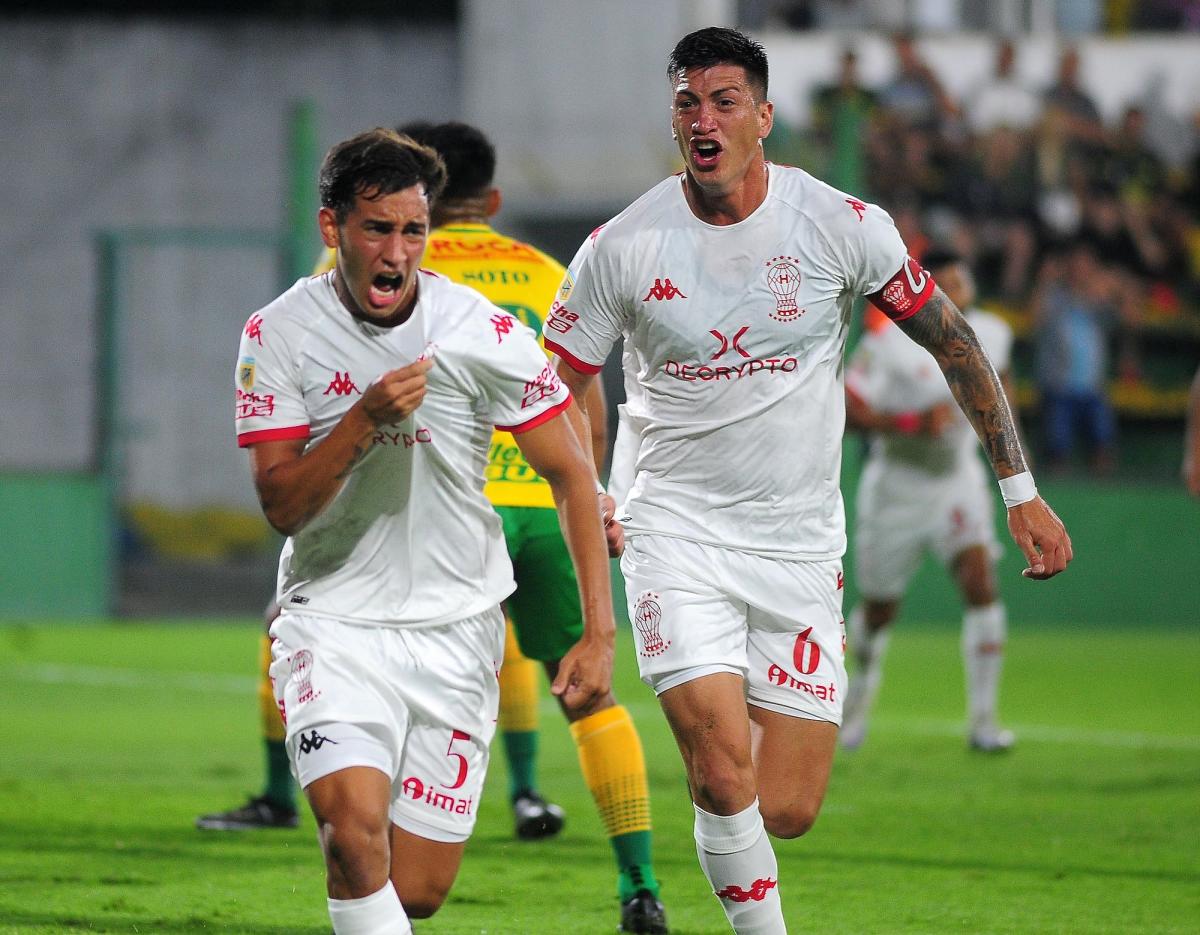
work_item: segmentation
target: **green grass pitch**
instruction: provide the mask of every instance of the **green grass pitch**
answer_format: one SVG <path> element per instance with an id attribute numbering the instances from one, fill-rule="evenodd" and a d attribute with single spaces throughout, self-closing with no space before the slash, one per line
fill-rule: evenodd
<path id="1" fill-rule="evenodd" d="M 907 626 L 894 637 L 877 718 L 864 747 L 853 755 L 839 754 L 821 819 L 805 839 L 776 843 L 784 907 L 793 933 L 1196 933 L 1200 926 L 1200 633 L 1156 628 L 1037 628 L 1016 623 L 1012 629 L 1004 686 L 1004 721 L 1018 731 L 1018 747 L 1006 756 L 971 754 L 963 742 L 957 628 L 948 624 Z M 233 805 L 260 788 L 263 766 L 253 691 L 257 627 L 249 621 L 0 627 L 0 933 L 126 932 L 328 933 L 321 862 L 309 815 L 297 831 L 226 834 L 194 831 L 194 815 Z M 418 933 L 612 933 L 619 917 L 609 850 L 583 784 L 564 722 L 547 700 L 543 709 L 542 786 L 568 813 L 567 829 L 553 842 L 518 843 L 512 839 L 502 756 L 497 752 L 476 831 L 451 898 L 435 918 L 415 925 Z M 677 753 L 652 695 L 636 679 L 630 638 L 620 637 L 616 691 L 641 728 L 652 783 L 656 858 L 673 933 L 685 935 L 728 931 L 694 858 L 690 806 Z"/>

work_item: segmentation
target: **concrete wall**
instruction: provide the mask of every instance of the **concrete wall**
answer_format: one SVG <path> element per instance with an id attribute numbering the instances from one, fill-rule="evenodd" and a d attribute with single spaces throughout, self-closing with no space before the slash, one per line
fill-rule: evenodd
<path id="1" fill-rule="evenodd" d="M 127 225 L 214 225 L 274 229 L 282 224 L 286 195 L 285 136 L 289 102 L 305 98 L 316 101 L 323 146 L 368 126 L 455 113 L 460 96 L 456 39 L 451 31 L 434 29 L 247 26 L 57 21 L 0 22 L 0 206 L 0 249 L 9 273 L 0 280 L 0 469 L 85 468 L 92 458 L 95 277 L 90 236 L 97 228 Z M 168 298 L 160 311 L 165 327 L 206 311 L 191 304 L 188 279 L 172 269 L 156 288 Z M 124 387 L 136 391 L 137 373 L 122 374 Z M 236 332 L 226 337 L 231 361 Z"/>

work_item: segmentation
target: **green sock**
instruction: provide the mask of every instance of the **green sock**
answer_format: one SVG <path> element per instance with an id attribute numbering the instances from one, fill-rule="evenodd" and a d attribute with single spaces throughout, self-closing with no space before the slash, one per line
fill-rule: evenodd
<path id="1" fill-rule="evenodd" d="M 661 887 L 654 874 L 651 859 L 651 831 L 638 831 L 619 835 L 610 839 L 619 869 L 618 890 L 620 902 L 625 902 L 634 896 L 638 890 L 648 890 L 657 898 Z"/>
<path id="2" fill-rule="evenodd" d="M 538 733 L 534 731 L 504 731 L 502 733 L 509 775 L 509 785 L 510 799 L 520 793 L 536 789 L 535 779 L 538 742 Z"/>
<path id="3" fill-rule="evenodd" d="M 265 741 L 267 772 L 267 783 L 263 795 L 278 806 L 295 809 L 295 794 L 289 759 L 284 741 Z"/>

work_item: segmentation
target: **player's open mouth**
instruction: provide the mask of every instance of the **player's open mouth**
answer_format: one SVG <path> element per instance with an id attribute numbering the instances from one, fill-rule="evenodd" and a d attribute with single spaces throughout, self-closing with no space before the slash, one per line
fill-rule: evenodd
<path id="1" fill-rule="evenodd" d="M 692 140 L 691 149 L 696 166 L 711 167 L 717 163 L 721 150 L 721 145 L 715 139 Z"/>
<path id="2" fill-rule="evenodd" d="M 369 303 L 378 308 L 386 307 L 395 303 L 399 296 L 399 292 L 404 280 L 403 274 L 391 276 L 384 274 L 378 274 L 372 281 L 368 294 Z"/>

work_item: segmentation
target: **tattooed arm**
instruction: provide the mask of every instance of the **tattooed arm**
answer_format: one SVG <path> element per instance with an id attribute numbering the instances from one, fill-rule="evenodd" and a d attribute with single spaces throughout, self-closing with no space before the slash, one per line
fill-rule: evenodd
<path id="1" fill-rule="evenodd" d="M 935 289 L 919 312 L 897 323 L 907 335 L 931 353 L 938 363 L 957 402 L 972 424 L 997 477 L 1002 479 L 1026 472 L 1028 468 L 1011 410 L 1001 381 L 968 322 L 940 288 Z M 1044 500 L 1036 496 L 1031 500 L 1008 508 L 1009 531 L 1029 563 L 1023 574 L 1036 579 L 1049 578 L 1065 569 L 1072 557 L 1071 541 L 1061 522 Z"/>
<path id="2" fill-rule="evenodd" d="M 285 535 L 295 534 L 323 510 L 337 493 L 351 471 L 367 452 L 379 427 L 405 419 L 418 407 L 425 393 L 426 373 L 432 365 L 431 360 L 421 360 L 402 368 L 388 372 L 373 383 L 326 437 L 306 452 L 304 439 L 261 442 L 249 447 L 253 478 L 264 514 L 273 528 Z"/>

